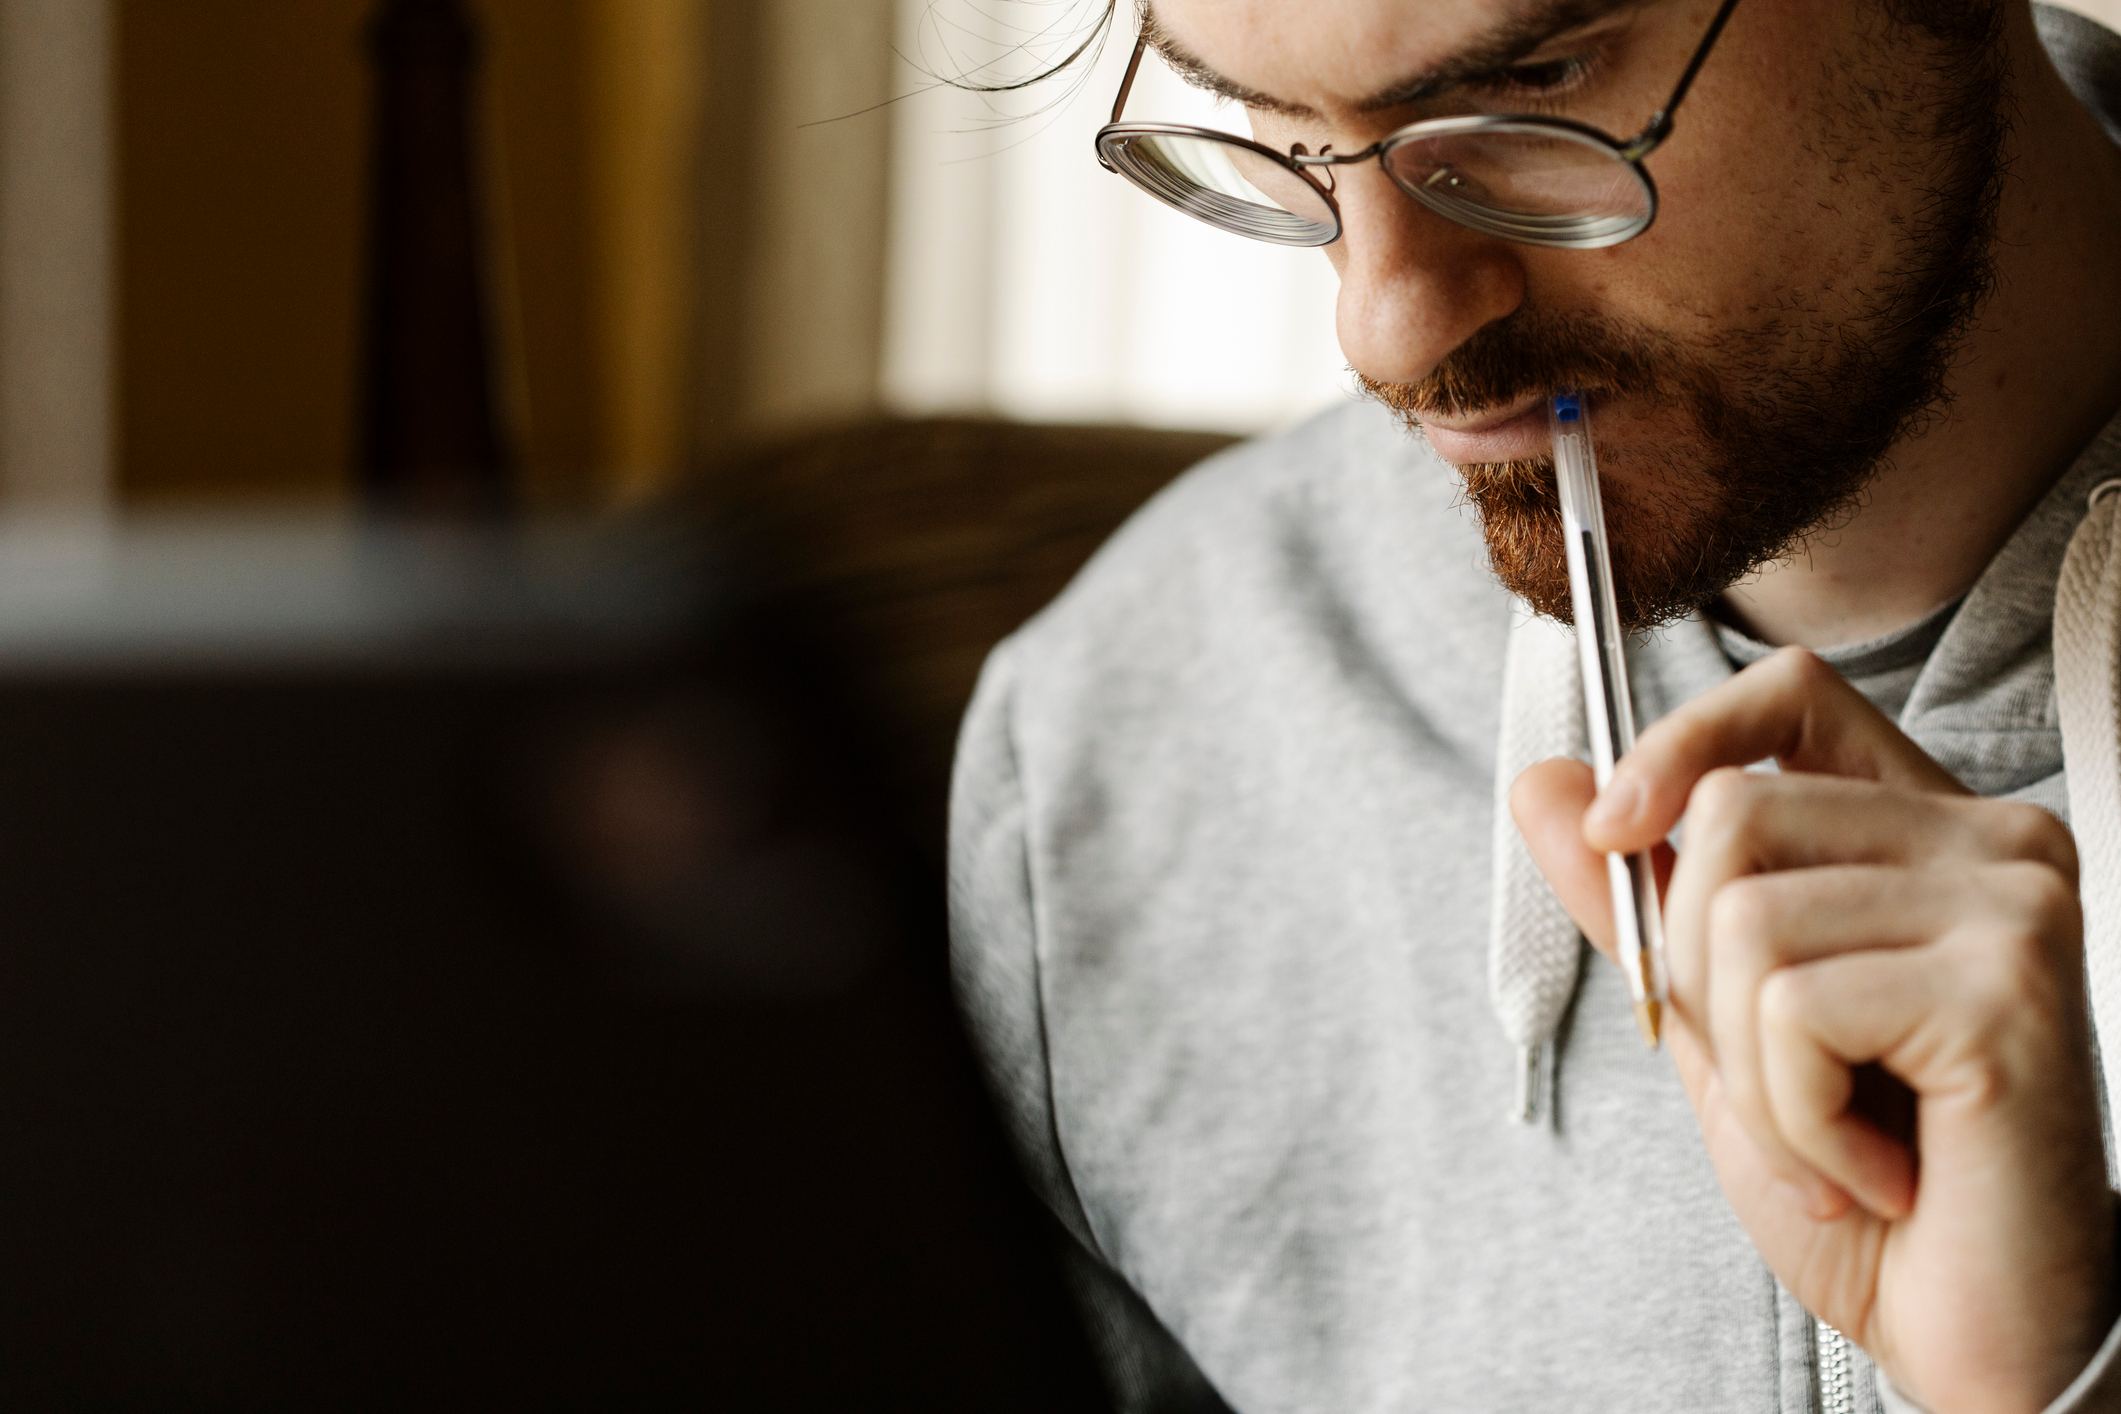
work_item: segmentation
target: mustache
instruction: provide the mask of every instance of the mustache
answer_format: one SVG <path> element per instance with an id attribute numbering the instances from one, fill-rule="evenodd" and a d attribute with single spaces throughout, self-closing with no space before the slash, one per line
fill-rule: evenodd
<path id="1" fill-rule="evenodd" d="M 1367 395 L 1411 420 L 1469 416 L 1571 388 L 1592 395 L 1657 395 L 1669 391 L 1667 371 L 1678 363 L 1666 340 L 1601 316 L 1524 310 L 1482 327 L 1451 352 L 1428 377 L 1414 383 L 1385 383 L 1357 372 L 1357 379 Z"/>

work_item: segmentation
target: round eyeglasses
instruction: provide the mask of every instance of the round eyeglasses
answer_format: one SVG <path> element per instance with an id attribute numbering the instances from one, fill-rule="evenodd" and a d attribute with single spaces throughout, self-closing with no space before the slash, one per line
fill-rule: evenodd
<path id="1" fill-rule="evenodd" d="M 1377 159 L 1395 186 L 1428 210 L 1481 233 L 1531 245 L 1590 250 L 1620 244 L 1648 230 L 1658 211 L 1657 186 L 1642 163 L 1672 132 L 1672 119 L 1738 1 L 1724 0 L 1670 97 L 1638 136 L 1623 141 L 1586 124 L 1556 117 L 1483 115 L 1417 121 L 1358 153 L 1310 153 L 1300 143 L 1285 153 L 1231 134 L 1185 125 L 1122 122 L 1122 113 L 1148 45 L 1147 35 L 1138 43 L 1109 122 L 1096 137 L 1100 163 L 1164 203 L 1225 231 L 1276 245 L 1322 247 L 1339 240 L 1344 226 L 1334 193 L 1333 168 Z"/>

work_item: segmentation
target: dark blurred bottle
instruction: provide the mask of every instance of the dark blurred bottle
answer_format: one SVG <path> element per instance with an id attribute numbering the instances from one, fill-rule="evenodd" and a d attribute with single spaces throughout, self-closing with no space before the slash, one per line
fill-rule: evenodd
<path id="1" fill-rule="evenodd" d="M 359 474 L 364 497 L 374 509 L 411 514 L 494 516 L 513 506 L 514 461 L 499 422 L 495 383 L 496 355 L 473 113 L 481 46 L 472 21 L 458 0 L 381 0 L 367 39 L 375 74 L 374 142 L 371 160 L 367 293 Z"/>

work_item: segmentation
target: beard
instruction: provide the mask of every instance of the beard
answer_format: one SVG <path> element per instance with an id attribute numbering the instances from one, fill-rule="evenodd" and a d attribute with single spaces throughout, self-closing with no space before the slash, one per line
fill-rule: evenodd
<path id="1" fill-rule="evenodd" d="M 1697 346 L 1641 325 L 1597 315 L 1524 309 L 1479 330 L 1418 384 L 1386 384 L 1357 375 L 1368 394 L 1394 410 L 1419 434 L 1421 419 L 1479 413 L 1571 388 L 1586 393 L 1602 467 L 1602 490 L 1620 618 L 1629 630 L 1645 630 L 1694 613 L 1762 567 L 1793 558 L 1854 515 L 1893 446 L 1948 410 L 1952 363 L 1994 281 L 1993 250 L 2007 132 L 2002 47 L 1993 22 L 1947 34 L 1923 25 L 1929 68 L 1946 90 L 1907 119 L 1928 141 L 1900 176 L 1917 197 L 1887 268 L 1897 272 L 1873 287 L 1853 314 L 1831 321 L 1778 315 Z M 1534 611 L 1563 622 L 1573 621 L 1561 512 L 1552 458 L 1459 467 L 1497 578 Z M 1599 438 L 1599 409 L 1624 400 L 1637 413 L 1631 438 Z M 1856 88 L 1847 139 L 1864 141 L 1856 109 L 1905 111 L 1905 101 Z M 1893 21 L 1890 41 L 1907 43 L 1906 21 Z"/>

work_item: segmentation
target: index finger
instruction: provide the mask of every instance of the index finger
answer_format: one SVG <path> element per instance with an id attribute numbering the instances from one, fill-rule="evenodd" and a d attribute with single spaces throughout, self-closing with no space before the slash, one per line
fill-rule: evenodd
<path id="1" fill-rule="evenodd" d="M 1774 759 L 1785 769 L 1871 780 L 1910 789 L 1964 795 L 1967 790 L 1819 657 L 1804 649 L 1783 649 L 1653 724 L 1620 762 L 1585 822 L 1585 839 L 1595 849 L 1618 852 L 1637 851 L 1665 838 L 1681 819 L 1696 782 L 1714 770 Z"/>

